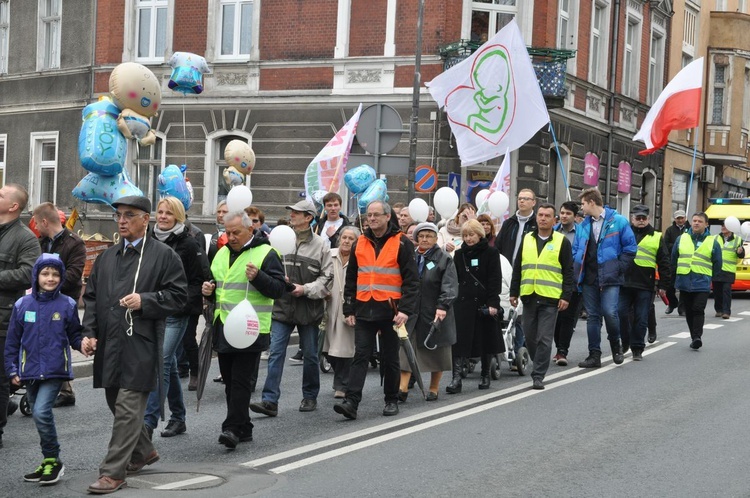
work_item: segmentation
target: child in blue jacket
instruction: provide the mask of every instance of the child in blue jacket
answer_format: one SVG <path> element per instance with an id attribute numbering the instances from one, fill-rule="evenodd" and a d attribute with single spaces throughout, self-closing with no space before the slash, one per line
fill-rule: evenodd
<path id="1" fill-rule="evenodd" d="M 76 304 L 73 299 L 60 293 L 60 289 L 64 280 L 65 268 L 58 254 L 43 254 L 37 259 L 32 272 L 32 292 L 16 301 L 10 318 L 4 354 L 7 375 L 14 387 L 19 387 L 25 382 L 27 396 L 40 437 L 40 442 L 44 460 L 35 471 L 24 476 L 24 480 L 45 485 L 56 483 L 64 473 L 64 466 L 59 457 L 59 447 L 52 409 L 63 382 L 72 379 L 71 346 L 80 351 L 82 343 L 81 327 Z"/>

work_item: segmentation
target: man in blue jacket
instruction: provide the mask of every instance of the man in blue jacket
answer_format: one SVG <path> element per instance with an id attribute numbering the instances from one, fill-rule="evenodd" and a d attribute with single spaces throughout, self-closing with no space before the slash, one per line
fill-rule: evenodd
<path id="1" fill-rule="evenodd" d="M 722 266 L 722 246 L 717 237 L 710 234 L 708 228 L 709 219 L 704 212 L 697 212 L 692 217 L 690 230 L 680 235 L 674 245 L 672 252 L 672 268 L 675 268 L 675 288 L 680 291 L 679 305 L 685 309 L 686 320 L 691 334 L 691 349 L 698 350 L 702 345 L 702 336 L 705 317 L 705 309 L 710 291 L 712 275 L 720 273 Z"/>
<path id="2" fill-rule="evenodd" d="M 609 207 L 604 207 L 601 194 L 597 188 L 583 190 L 579 196 L 585 218 L 576 231 L 573 249 L 574 261 L 574 273 L 578 284 L 582 289 L 584 305 L 588 313 L 587 327 L 589 356 L 578 365 L 582 368 L 597 368 L 601 366 L 601 322 L 604 317 L 613 358 L 615 364 L 621 364 L 624 360 L 620 338 L 620 328 L 618 308 L 620 287 L 623 286 L 625 273 L 633 261 L 637 251 L 636 239 L 627 219 Z"/>

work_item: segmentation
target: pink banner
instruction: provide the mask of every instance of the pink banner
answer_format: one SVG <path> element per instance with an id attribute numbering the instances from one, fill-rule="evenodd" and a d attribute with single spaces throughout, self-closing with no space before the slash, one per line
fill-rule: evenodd
<path id="1" fill-rule="evenodd" d="M 617 189 L 619 193 L 630 193 L 631 188 L 632 176 L 632 169 L 630 164 L 625 161 L 621 161 L 618 165 L 618 184 Z"/>
<path id="2" fill-rule="evenodd" d="M 599 178 L 599 168 L 600 164 L 599 159 L 596 154 L 590 152 L 585 154 L 584 161 L 584 173 L 583 184 L 589 186 L 598 186 Z"/>

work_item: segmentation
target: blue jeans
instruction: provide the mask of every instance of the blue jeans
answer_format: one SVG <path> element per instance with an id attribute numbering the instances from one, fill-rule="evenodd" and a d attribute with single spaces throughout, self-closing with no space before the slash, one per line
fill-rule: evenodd
<path id="1" fill-rule="evenodd" d="M 64 379 L 49 379 L 45 380 L 35 380 L 27 383 L 26 388 L 27 399 L 31 408 L 33 419 L 36 425 L 40 438 L 40 445 L 44 458 L 58 458 L 60 450 L 54 421 L 53 408 L 56 399 L 61 389 Z"/>
<path id="2" fill-rule="evenodd" d="M 277 404 L 281 394 L 280 387 L 288 344 L 295 325 L 282 322 L 272 319 L 271 328 L 271 341 L 267 376 L 262 394 L 262 400 Z M 319 327 L 316 323 L 306 325 L 296 325 L 303 354 L 303 374 L 302 391 L 304 399 L 317 399 L 320 387 L 319 371 L 318 340 Z"/>
<path id="3" fill-rule="evenodd" d="M 619 316 L 620 318 L 620 329 L 623 346 L 628 345 L 633 349 L 643 350 L 645 347 L 645 338 L 648 326 L 649 314 L 653 300 L 654 295 L 653 291 L 641 289 L 623 287 L 620 291 Z"/>
<path id="4" fill-rule="evenodd" d="M 588 345 L 589 351 L 597 351 L 601 352 L 601 332 L 602 318 L 603 316 L 607 331 L 608 341 L 620 340 L 620 326 L 618 309 L 620 288 L 619 286 L 613 286 L 601 287 L 589 285 L 583 285 L 583 293 L 584 305 L 588 315 L 587 323 Z"/>
<path id="5" fill-rule="evenodd" d="M 163 387 L 171 414 L 170 420 L 185 422 L 186 412 L 181 385 L 178 372 L 176 355 L 177 347 L 181 342 L 186 329 L 189 317 L 188 315 L 179 315 L 166 318 L 166 323 L 163 348 Z M 161 402 L 158 388 L 149 394 L 144 421 L 148 427 L 155 429 L 158 424 Z"/>

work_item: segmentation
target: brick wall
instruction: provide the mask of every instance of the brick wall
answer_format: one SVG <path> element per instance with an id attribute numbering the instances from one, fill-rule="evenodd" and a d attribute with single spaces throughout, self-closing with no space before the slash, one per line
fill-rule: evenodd
<path id="1" fill-rule="evenodd" d="M 422 49 L 422 54 L 437 54 L 440 46 L 460 40 L 461 2 L 453 0 L 431 0 L 425 2 L 423 22 Z M 418 10 L 418 0 L 400 0 L 397 6 L 395 39 L 396 49 L 396 55 L 414 55 L 416 47 L 416 33 Z"/>
<path id="2" fill-rule="evenodd" d="M 208 6 L 206 0 L 179 0 L 174 10 L 173 41 L 173 52 L 179 51 L 190 52 L 203 56 L 206 52 L 207 32 L 207 24 Z"/>
<path id="3" fill-rule="evenodd" d="M 333 89 L 333 67 L 312 67 L 310 68 L 265 69 L 261 69 L 260 74 L 260 91 L 301 90 Z"/>
<path id="4" fill-rule="evenodd" d="M 352 0 L 351 9 L 349 44 L 349 56 L 355 57 L 364 56 L 382 56 L 384 52 L 386 25 L 387 0 Z"/>
<path id="5" fill-rule="evenodd" d="M 414 65 L 410 65 L 406 66 L 398 66 L 395 68 L 394 81 L 394 87 L 413 87 L 414 71 Z M 421 86 L 424 87 L 424 83 L 430 81 L 443 72 L 443 64 L 436 64 L 424 65 L 421 65 Z"/>
<path id="6" fill-rule="evenodd" d="M 556 41 L 558 14 L 557 0 L 537 0 L 534 4 L 534 19 L 532 31 L 532 46 L 539 47 L 556 47 Z"/>
<path id="7" fill-rule="evenodd" d="M 262 2 L 261 9 L 259 49 L 261 60 L 297 60 L 333 57 L 336 40 L 337 8 L 338 0 L 274 0 Z"/>
<path id="8" fill-rule="evenodd" d="M 120 63 L 122 59 L 124 34 L 124 24 L 125 0 L 111 0 L 108 2 L 99 2 L 97 5 L 95 65 Z"/>

